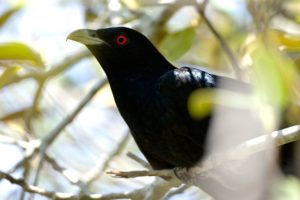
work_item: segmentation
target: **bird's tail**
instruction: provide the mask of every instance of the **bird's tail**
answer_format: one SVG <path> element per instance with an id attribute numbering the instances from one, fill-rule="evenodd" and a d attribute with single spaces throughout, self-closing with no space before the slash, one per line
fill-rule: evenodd
<path id="1" fill-rule="evenodd" d="M 285 145 L 282 146 L 280 150 L 280 155 L 279 157 L 280 161 L 280 165 L 284 174 L 288 175 L 292 175 L 298 177 L 300 181 L 300 141 L 296 141 L 296 142 L 289 143 Z"/>

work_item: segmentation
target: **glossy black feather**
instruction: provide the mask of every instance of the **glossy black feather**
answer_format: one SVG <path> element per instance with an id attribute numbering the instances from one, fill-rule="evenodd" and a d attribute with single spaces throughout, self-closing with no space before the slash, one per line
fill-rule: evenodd
<path id="1" fill-rule="evenodd" d="M 114 97 L 116 103 L 120 113 L 128 125 L 137 144 L 154 169 L 159 169 L 172 168 L 176 166 L 185 167 L 193 166 L 196 162 L 200 161 L 204 154 L 207 147 L 207 135 L 212 116 L 210 115 L 198 120 L 192 118 L 189 113 L 187 107 L 187 103 L 188 99 L 193 92 L 202 88 L 219 88 L 236 92 L 247 93 L 251 91 L 250 86 L 244 83 L 228 78 L 214 75 L 196 68 L 184 67 L 180 68 L 176 68 L 165 59 L 145 36 L 134 30 L 122 27 L 101 29 L 95 31 L 88 30 L 92 41 L 96 38 L 105 41 L 101 45 L 89 43 L 87 46 L 97 59 L 107 75 Z M 116 42 L 116 38 L 120 35 L 125 36 L 128 40 L 127 44 L 121 46 Z"/>

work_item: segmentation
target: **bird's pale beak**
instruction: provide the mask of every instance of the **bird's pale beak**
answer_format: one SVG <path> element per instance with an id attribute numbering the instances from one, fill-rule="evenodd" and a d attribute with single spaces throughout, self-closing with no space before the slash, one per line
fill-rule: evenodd
<path id="1" fill-rule="evenodd" d="M 96 31 L 95 30 L 85 29 L 81 29 L 74 31 L 67 36 L 67 41 L 68 39 L 79 42 L 86 45 L 100 45 L 105 43 L 106 42 L 97 37 Z"/>

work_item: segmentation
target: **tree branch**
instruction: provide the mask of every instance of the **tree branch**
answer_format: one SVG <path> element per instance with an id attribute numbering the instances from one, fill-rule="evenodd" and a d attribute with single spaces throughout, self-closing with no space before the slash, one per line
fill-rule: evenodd
<path id="1" fill-rule="evenodd" d="M 144 160 L 136 155 L 130 152 L 129 153 L 128 151 L 127 156 L 135 161 L 144 167 L 148 169 L 152 169 L 152 168 L 149 163 Z"/>
<path id="2" fill-rule="evenodd" d="M 42 143 L 39 149 L 40 154 L 40 158 L 39 162 L 38 167 L 34 181 L 35 184 L 37 184 L 40 171 L 42 167 L 43 162 L 45 158 L 45 154 L 48 148 L 54 141 L 59 135 L 65 127 L 71 123 L 81 111 L 90 101 L 103 86 L 107 84 L 107 79 L 105 79 L 97 82 L 94 86 L 78 105 L 73 112 L 69 115 L 50 132 L 42 141 Z"/>
<path id="3" fill-rule="evenodd" d="M 26 113 L 25 116 L 25 124 L 28 130 L 28 133 L 30 133 L 32 129 L 31 124 L 31 122 L 33 118 L 37 113 L 39 109 L 39 105 L 42 97 L 44 88 L 46 81 L 47 80 L 43 79 L 38 81 L 38 89 L 36 91 L 32 106 L 31 107 Z"/>
<path id="4" fill-rule="evenodd" d="M 221 46 L 228 57 L 232 65 L 234 71 L 238 79 L 242 79 L 242 74 L 240 66 L 238 61 L 232 50 L 227 43 L 216 29 L 211 22 L 207 17 L 205 13 L 205 9 L 209 1 L 210 0 L 204 0 L 203 3 L 199 4 L 196 3 L 196 7 L 199 13 L 205 22 L 208 27 L 219 42 L 220 42 Z"/>
<path id="5" fill-rule="evenodd" d="M 148 170 L 130 171 L 125 171 L 111 170 L 107 171 L 107 175 L 108 174 L 112 175 L 113 178 L 132 178 L 148 176 L 153 176 L 160 177 L 167 180 L 175 177 L 173 176 L 175 175 L 173 170 L 165 169 L 167 170 Z"/>
<path id="6" fill-rule="evenodd" d="M 33 79 L 37 81 L 47 79 L 52 78 L 59 74 L 63 72 L 76 63 L 81 60 L 87 58 L 91 56 L 91 54 L 89 51 L 85 50 L 83 51 L 81 51 L 71 56 L 66 57 L 65 59 L 58 64 L 51 68 L 50 70 L 46 71 L 33 71 L 23 75 L 17 76 L 11 79 L 10 81 L 6 82 L 4 86 L 3 87 L 8 85 L 22 81 L 28 79 Z"/>
<path id="7" fill-rule="evenodd" d="M 123 198 L 137 200 L 143 199 L 148 200 L 156 200 L 163 196 L 171 187 L 177 186 L 180 182 L 167 182 L 160 179 L 156 179 L 153 183 L 144 187 L 140 189 L 133 190 L 132 192 L 122 193 L 113 193 L 104 195 L 100 194 L 80 195 L 76 195 L 69 193 L 63 193 L 50 191 L 34 186 L 30 185 L 23 179 L 17 179 L 10 175 L 4 172 L 0 171 L 0 180 L 3 179 L 9 180 L 8 181 L 13 184 L 18 185 L 23 188 L 27 192 L 37 194 L 50 198 L 54 200 L 100 200 L 121 199 L 125 199 Z M 148 194 L 151 193 L 151 195 Z"/>
<path id="8" fill-rule="evenodd" d="M 0 171 L 0 179 L 6 179 L 12 183 L 20 186 L 27 192 L 42 195 L 57 200 L 94 200 L 115 199 L 120 198 L 143 199 L 152 200 L 162 198 L 171 187 L 177 187 L 182 183 L 181 181 L 194 184 L 193 179 L 199 176 L 210 176 L 209 171 L 223 164 L 231 161 L 242 160 L 251 155 L 260 151 L 278 146 L 292 142 L 300 139 L 300 125 L 296 125 L 294 126 L 270 133 L 272 134 L 260 136 L 242 143 L 235 148 L 231 149 L 224 153 L 210 156 L 199 165 L 188 169 L 184 168 L 177 168 L 174 174 L 174 170 L 149 170 L 125 172 L 119 171 L 110 171 L 109 173 L 116 177 L 129 178 L 148 176 L 156 176 L 161 177 L 167 181 L 158 178 L 151 184 L 128 193 L 120 193 L 104 195 L 99 194 L 83 195 L 76 195 L 68 193 L 63 193 L 48 191 L 44 189 L 27 184 L 23 179 L 16 179 L 6 173 Z M 177 177 L 181 180 L 180 182 Z"/>
<path id="9" fill-rule="evenodd" d="M 86 190 L 87 186 L 88 187 L 95 181 L 103 175 L 103 172 L 105 172 L 109 165 L 110 161 L 122 152 L 127 144 L 128 141 L 130 137 L 130 131 L 128 130 L 124 137 L 123 137 L 121 141 L 117 146 L 118 146 L 108 157 L 108 158 L 101 166 L 94 169 L 93 169 L 83 176 L 86 177 L 84 181 L 85 184 L 84 185 L 82 188 L 82 190 Z"/>
<path id="10" fill-rule="evenodd" d="M 215 168 L 231 161 L 243 160 L 251 155 L 270 148 L 274 148 L 276 146 L 280 146 L 295 141 L 300 140 L 300 125 L 296 125 L 281 130 L 275 131 L 270 134 L 264 135 L 254 138 L 242 143 L 236 147 L 225 152 L 209 156 L 209 157 L 195 166 L 190 168 L 175 168 L 175 173 L 177 177 L 185 183 L 195 184 L 192 181 L 192 177 L 205 174 L 209 175 L 209 171 Z M 112 177 L 123 178 L 133 178 L 147 176 L 157 176 L 163 178 L 167 180 L 175 177 L 174 176 L 173 170 L 152 170 L 130 171 L 124 171 L 113 170 L 106 172 L 112 175 Z"/>
<path id="11" fill-rule="evenodd" d="M 43 139 L 41 148 L 42 152 L 45 152 L 46 150 L 53 142 L 59 135 L 64 128 L 74 120 L 81 111 L 90 101 L 102 87 L 107 84 L 107 79 L 105 79 L 97 82 L 90 91 L 82 100 L 70 115 L 69 115 L 60 123 Z"/>

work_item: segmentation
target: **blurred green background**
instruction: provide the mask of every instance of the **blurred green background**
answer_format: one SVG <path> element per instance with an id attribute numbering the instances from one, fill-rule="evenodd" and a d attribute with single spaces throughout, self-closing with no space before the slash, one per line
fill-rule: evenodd
<path id="1" fill-rule="evenodd" d="M 25 154 L 22 148 L 15 146 L 16 141 L 30 141 L 34 139 L 44 138 L 75 109 L 97 81 L 105 79 L 105 75 L 95 60 L 83 46 L 66 40 L 66 36 L 74 30 L 81 28 L 99 28 L 122 25 L 134 28 L 147 35 L 165 56 L 178 67 L 186 65 L 203 67 L 220 74 L 241 79 L 254 84 L 261 117 L 269 130 L 275 130 L 280 117 L 275 114 L 278 108 L 288 107 L 285 117 L 293 124 L 299 123 L 300 114 L 299 110 L 300 28 L 300 0 L 210 0 L 205 10 L 207 18 L 231 49 L 241 70 L 241 76 L 237 77 L 231 62 L 220 41 L 215 36 L 191 1 L 153 0 L 9 0 L 0 0 L 0 153 L 0 170 L 5 171 L 12 170 L 15 177 L 24 177 L 32 183 L 39 165 L 39 158 L 34 158 L 19 166 L 15 167 Z M 93 99 L 59 135 L 47 151 L 62 167 L 68 168 L 68 173 L 85 183 L 85 187 L 78 187 L 78 181 L 74 184 L 69 183 L 50 163 L 44 162 L 40 175 L 38 185 L 47 189 L 62 192 L 79 192 L 83 188 L 89 192 L 105 193 L 129 191 L 150 182 L 153 178 L 140 178 L 132 180 L 112 179 L 103 172 L 108 169 L 140 169 L 141 167 L 125 155 L 129 150 L 141 156 L 116 108 L 108 85 L 106 84 Z M 0 199 L 26 199 L 30 196 L 24 193 L 20 188 L 0 180 Z M 202 105 L 207 104 L 207 99 L 200 95 L 195 94 L 195 100 L 191 101 L 190 107 L 196 117 L 205 115 L 207 111 Z M 172 197 L 172 199 L 199 199 L 204 194 L 192 187 L 183 193 Z M 292 200 L 299 198 L 300 184 L 288 180 L 286 186 Z M 280 199 L 289 199 L 280 192 L 276 197 Z M 37 195 L 35 199 L 46 199 Z"/>

